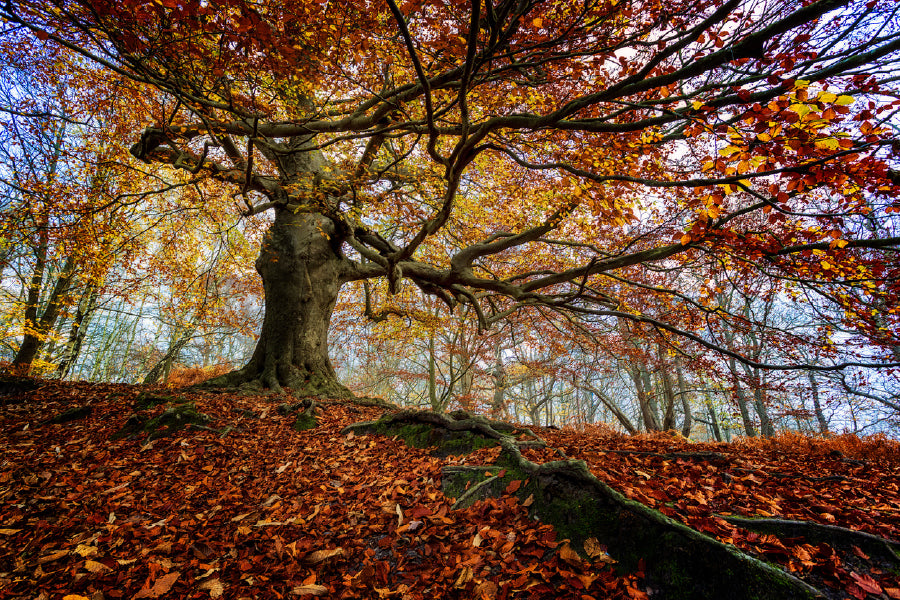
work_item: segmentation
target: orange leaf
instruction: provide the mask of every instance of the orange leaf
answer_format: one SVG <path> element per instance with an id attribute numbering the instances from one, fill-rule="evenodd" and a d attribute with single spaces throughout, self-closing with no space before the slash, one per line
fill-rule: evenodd
<path id="1" fill-rule="evenodd" d="M 152 588 L 143 588 L 134 596 L 134 600 L 137 600 L 143 598 L 158 598 L 169 591 L 174 583 L 180 576 L 180 572 L 173 572 L 158 578 L 154 583 Z"/>
<path id="2" fill-rule="evenodd" d="M 505 490 L 505 494 L 510 494 L 514 493 L 520 489 L 522 482 L 521 480 L 512 480 Z"/>

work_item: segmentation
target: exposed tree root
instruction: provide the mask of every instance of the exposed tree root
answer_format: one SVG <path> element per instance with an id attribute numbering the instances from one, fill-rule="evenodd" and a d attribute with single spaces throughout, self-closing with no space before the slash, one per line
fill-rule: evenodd
<path id="1" fill-rule="evenodd" d="M 277 369 L 273 367 L 260 372 L 249 366 L 217 377 L 193 386 L 198 389 L 227 388 L 249 394 L 258 394 L 267 390 L 277 394 L 285 394 L 285 388 L 289 388 L 292 395 L 298 397 L 335 398 L 353 398 L 353 393 L 334 378 L 323 374 L 312 372 L 304 373 L 293 366 Z"/>
<path id="2" fill-rule="evenodd" d="M 585 553 L 585 542 L 592 537 L 605 546 L 624 572 L 637 571 L 642 560 L 649 588 L 663 598 L 745 599 L 770 600 L 823 598 L 819 591 L 793 576 L 673 520 L 657 511 L 626 498 L 592 475 L 583 460 L 556 461 L 539 465 L 524 458 L 520 451 L 521 441 L 514 438 L 515 426 L 468 415 L 445 416 L 429 412 L 402 411 L 373 422 L 351 425 L 343 431 L 399 435 L 416 446 L 447 443 L 448 433 L 488 441 L 502 448 L 497 464 L 488 466 L 448 466 L 443 469 L 442 484 L 446 494 L 458 498 L 454 508 L 464 508 L 481 499 L 513 493 L 528 506 L 531 515 L 553 525 L 561 538 L 568 538 L 576 550 Z"/>
<path id="3" fill-rule="evenodd" d="M 282 414 L 287 414 L 296 413 L 296 418 L 292 428 L 298 431 L 302 431 L 314 428 L 318 423 L 316 418 L 319 412 L 319 405 L 310 398 L 305 398 L 299 402 L 292 404 L 282 404 L 278 406 L 276 410 Z"/>
<path id="4" fill-rule="evenodd" d="M 85 418 L 91 414 L 93 406 L 87 405 L 70 408 L 46 421 L 45 424 L 61 424 Z"/>
<path id="5" fill-rule="evenodd" d="M 473 416 L 463 410 L 446 415 L 425 411 L 402 410 L 382 416 L 380 420 L 354 424 L 344 428 L 343 433 L 353 432 L 360 435 L 370 433 L 401 437 L 409 446 L 421 448 L 435 447 L 434 456 L 448 456 L 452 454 L 467 454 L 478 448 L 493 446 L 505 441 L 514 444 L 543 445 L 543 442 L 528 429 L 518 429 L 507 423 L 492 421 L 480 416 Z M 521 441 L 512 436 L 525 433 L 534 439 Z"/>
<path id="6" fill-rule="evenodd" d="M 788 520 L 772 518 L 750 518 L 729 515 L 721 517 L 728 522 L 739 527 L 760 533 L 770 534 L 786 538 L 803 538 L 811 544 L 827 543 L 834 547 L 848 547 L 855 546 L 871 557 L 881 562 L 889 562 L 900 568 L 900 542 L 890 540 L 864 532 L 852 530 L 836 526 L 804 521 Z"/>

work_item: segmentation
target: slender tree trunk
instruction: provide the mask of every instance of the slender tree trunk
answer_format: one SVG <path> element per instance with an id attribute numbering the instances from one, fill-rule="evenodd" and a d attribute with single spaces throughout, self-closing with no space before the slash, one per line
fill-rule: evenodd
<path id="1" fill-rule="evenodd" d="M 506 375 L 502 359 L 501 348 L 498 346 L 495 350 L 495 363 L 493 371 L 491 375 L 494 387 L 491 404 L 491 417 L 496 419 L 500 417 L 504 409 L 505 392 L 507 386 Z"/>
<path id="2" fill-rule="evenodd" d="M 645 373 L 643 368 L 639 366 L 634 366 L 630 371 L 635 387 L 639 405 L 645 429 L 651 431 L 660 431 L 660 424 L 656 413 L 655 406 L 650 397 L 651 390 L 649 388 L 649 377 L 644 377 Z"/>
<path id="3" fill-rule="evenodd" d="M 745 367 L 753 382 L 754 406 L 760 420 L 760 432 L 762 436 L 771 437 L 775 435 L 775 430 L 767 411 L 764 383 L 760 373 L 759 369 L 754 369 L 750 372 L 749 367 Z"/>
<path id="4" fill-rule="evenodd" d="M 85 291 L 71 324 L 67 341 L 64 347 L 62 356 L 57 366 L 56 375 L 60 380 L 67 377 L 78 358 L 86 336 L 89 322 L 94 312 L 99 294 L 99 288 L 92 286 Z"/>
<path id="5" fill-rule="evenodd" d="M 47 335 L 55 326 L 63 306 L 68 297 L 68 293 L 76 265 L 75 259 L 70 256 L 66 261 L 47 300 L 46 306 L 41 316 L 37 317 L 40 288 L 43 277 L 44 264 L 41 264 L 40 273 L 36 267 L 28 297 L 28 305 L 26 309 L 26 331 L 21 345 L 11 365 L 11 370 L 15 372 L 26 373 L 30 372 L 32 364 L 41 350 L 46 340 Z"/>
<path id="6" fill-rule="evenodd" d="M 434 332 L 432 330 L 429 335 L 428 377 L 428 394 L 429 402 L 433 411 L 438 412 L 442 412 L 443 407 L 437 396 L 437 381 Z"/>
<path id="7" fill-rule="evenodd" d="M 633 423 L 621 410 L 609 396 L 593 386 L 584 388 L 595 397 L 599 399 L 603 405 L 612 413 L 629 434 L 635 435 L 639 432 L 638 428 Z"/>
<path id="8" fill-rule="evenodd" d="M 716 413 L 711 401 L 707 398 L 707 411 L 710 418 L 710 422 L 712 429 L 714 437 L 718 442 L 722 442 L 722 436 L 717 417 Z"/>
<path id="9" fill-rule="evenodd" d="M 177 359 L 183 349 L 191 339 L 196 329 L 195 325 L 191 325 L 186 329 L 173 342 L 164 356 L 152 367 L 143 380 L 143 384 L 147 385 L 165 381 L 168 377 L 170 371 L 173 364 Z"/>
<path id="10" fill-rule="evenodd" d="M 745 432 L 748 437 L 756 437 L 757 434 L 749 413 L 748 406 L 748 401 L 746 397 L 737 374 L 736 367 L 736 359 L 730 358 L 729 363 L 735 393 L 735 397 L 739 407 Z"/>
<path id="11" fill-rule="evenodd" d="M 819 433 L 826 436 L 829 432 L 829 428 L 822 409 L 819 396 L 819 390 L 817 381 L 812 371 L 808 371 L 807 374 L 809 380 L 815 414 L 819 428 Z"/>
<path id="12" fill-rule="evenodd" d="M 682 434 L 685 438 L 689 438 L 693 427 L 690 401 L 687 392 L 687 387 L 685 383 L 681 361 L 676 359 L 675 365 L 680 398 L 684 415 L 682 425 Z"/>
<path id="13" fill-rule="evenodd" d="M 265 296 L 265 316 L 257 346 L 248 364 L 240 370 L 209 381 L 208 386 L 229 386 L 246 384 L 252 388 L 267 387 L 279 393 L 285 385 L 299 395 L 330 397 L 351 397 L 351 392 L 338 381 L 328 354 L 328 327 L 348 261 L 339 253 L 339 241 L 335 240 L 335 227 L 330 219 L 315 213 L 294 213 L 286 209 L 279 209 L 274 222 L 266 234 L 256 267 L 263 280 Z"/>

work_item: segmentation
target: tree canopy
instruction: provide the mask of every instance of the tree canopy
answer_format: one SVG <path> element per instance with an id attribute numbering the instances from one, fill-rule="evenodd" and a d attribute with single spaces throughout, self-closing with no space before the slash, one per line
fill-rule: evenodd
<path id="1" fill-rule="evenodd" d="M 9 2 L 2 9 L 6 36 L 30 36 L 90 60 L 140 102 L 123 118 L 134 127 L 134 139 L 120 141 L 136 159 L 158 166 L 167 186 L 208 185 L 245 215 L 274 214 L 258 263 L 266 294 L 266 316 L 257 350 L 247 367 L 224 380 L 342 395 L 327 355 L 327 326 L 341 285 L 373 279 L 384 283 L 359 289 L 369 317 L 410 313 L 409 285 L 453 308 L 464 305 L 484 330 L 526 309 L 560 316 L 582 330 L 601 328 L 616 334 L 662 332 L 677 351 L 711 350 L 750 369 L 838 369 L 854 365 L 900 366 L 900 266 L 898 262 L 897 81 L 900 40 L 897 5 L 888 1 L 819 0 L 811 2 L 735 0 L 668 1 L 570 0 L 324 2 L 160 0 Z M 785 299 L 815 308 L 818 335 L 788 335 L 770 317 L 722 293 L 727 283 L 746 298 Z M 768 364 L 753 337 L 769 331 L 795 359 Z M 810 360 L 799 348 L 832 352 L 836 335 L 846 344 L 839 361 Z"/>

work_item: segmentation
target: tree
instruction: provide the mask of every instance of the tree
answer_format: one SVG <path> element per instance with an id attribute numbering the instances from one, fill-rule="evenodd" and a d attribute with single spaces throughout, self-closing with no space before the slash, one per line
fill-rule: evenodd
<path id="1" fill-rule="evenodd" d="M 820 294 L 843 312 L 853 311 L 855 327 L 886 348 L 897 345 L 900 314 L 866 315 L 864 304 L 894 298 L 900 289 L 894 223 L 900 179 L 891 166 L 897 153 L 893 72 L 900 57 L 900 31 L 892 2 L 841 0 L 754 4 L 733 0 L 654 2 L 505 0 L 464 3 L 424 0 L 364 4 L 347 0 L 326 3 L 234 0 L 226 6 L 192 0 L 24 0 L 3 6 L 8 31 L 56 43 L 170 98 L 143 116 L 146 127 L 130 153 L 181 181 L 212 180 L 243 205 L 244 214 L 275 213 L 256 263 L 265 291 L 265 316 L 256 350 L 246 366 L 218 383 L 292 387 L 306 394 L 348 395 L 336 378 L 327 353 L 328 324 L 341 285 L 356 280 L 384 277 L 392 294 L 407 280 L 452 307 L 468 304 L 482 329 L 528 307 L 636 322 L 675 334 L 754 368 L 796 366 L 762 364 L 703 336 L 707 322 L 734 316 L 699 304 L 685 290 L 659 285 L 659 273 L 690 271 L 698 261 L 785 281 Z M 896 364 L 896 358 L 887 354 L 814 368 L 841 368 L 851 364 Z"/>

